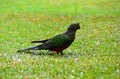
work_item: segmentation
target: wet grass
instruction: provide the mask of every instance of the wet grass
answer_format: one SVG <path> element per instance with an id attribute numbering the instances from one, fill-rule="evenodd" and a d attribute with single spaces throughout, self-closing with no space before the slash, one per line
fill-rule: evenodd
<path id="1" fill-rule="evenodd" d="M 81 0 L 70 0 L 72 1 L 64 0 L 57 1 L 53 0 L 50 1 L 46 0 L 41 1 L 35 0 L 22 0 L 18 1 L 10 0 L 9 1 L 5 0 L 0 0 L 0 56 L 0 78 L 3 79 L 29 79 L 38 79 L 42 78 L 53 79 L 64 79 L 62 78 L 69 79 L 79 78 L 88 79 L 96 79 L 100 78 L 109 79 L 120 79 L 120 41 L 119 43 L 120 37 L 120 8 L 119 10 L 120 4 L 120 0 L 99 0 L 101 1 L 93 0 L 89 0 L 85 1 Z M 65 32 L 70 23 L 79 22 L 82 28 L 78 31 L 77 30 L 76 39 L 74 42 L 69 48 L 65 50 L 63 56 L 54 54 L 55 55 L 48 55 L 52 52 L 44 51 L 31 51 L 35 53 L 28 54 L 24 53 L 16 53 L 17 49 L 25 48 L 30 46 L 34 46 L 34 44 L 29 43 L 33 40 L 47 39 L 53 36 Z"/>

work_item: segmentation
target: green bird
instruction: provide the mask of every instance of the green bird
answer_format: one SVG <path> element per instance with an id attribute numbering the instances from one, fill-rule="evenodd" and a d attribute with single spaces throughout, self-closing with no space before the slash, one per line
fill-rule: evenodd
<path id="1" fill-rule="evenodd" d="M 80 27 L 79 23 L 72 23 L 74 24 L 70 24 L 70 25 L 65 33 L 57 35 L 49 39 L 37 41 L 33 41 L 30 43 L 42 43 L 42 44 L 32 47 L 24 49 L 19 50 L 16 52 L 24 52 L 28 50 L 47 50 L 56 52 L 57 54 L 61 53 L 62 56 L 63 54 L 63 50 L 69 47 L 74 40 L 75 39 L 75 35 L 77 30 L 81 28 Z"/>

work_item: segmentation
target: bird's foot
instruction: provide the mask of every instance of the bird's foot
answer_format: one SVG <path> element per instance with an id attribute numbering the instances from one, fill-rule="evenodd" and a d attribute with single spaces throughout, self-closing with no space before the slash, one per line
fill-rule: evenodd
<path id="1" fill-rule="evenodd" d="M 61 55 L 64 55 L 63 52 L 60 52 Z"/>

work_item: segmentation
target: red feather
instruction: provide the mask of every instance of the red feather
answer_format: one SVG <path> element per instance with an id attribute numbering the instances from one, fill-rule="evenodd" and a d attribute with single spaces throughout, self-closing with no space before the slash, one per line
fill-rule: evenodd
<path id="1" fill-rule="evenodd" d="M 58 53 L 61 52 L 69 46 L 70 45 L 64 45 L 64 46 L 57 48 L 50 49 L 50 51 L 54 51 Z"/>

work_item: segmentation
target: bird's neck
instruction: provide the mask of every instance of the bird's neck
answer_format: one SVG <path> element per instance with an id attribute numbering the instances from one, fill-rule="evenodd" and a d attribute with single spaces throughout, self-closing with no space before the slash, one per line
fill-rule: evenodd
<path id="1" fill-rule="evenodd" d="M 76 31 L 66 31 L 65 34 L 67 34 L 73 41 L 75 38 Z"/>

